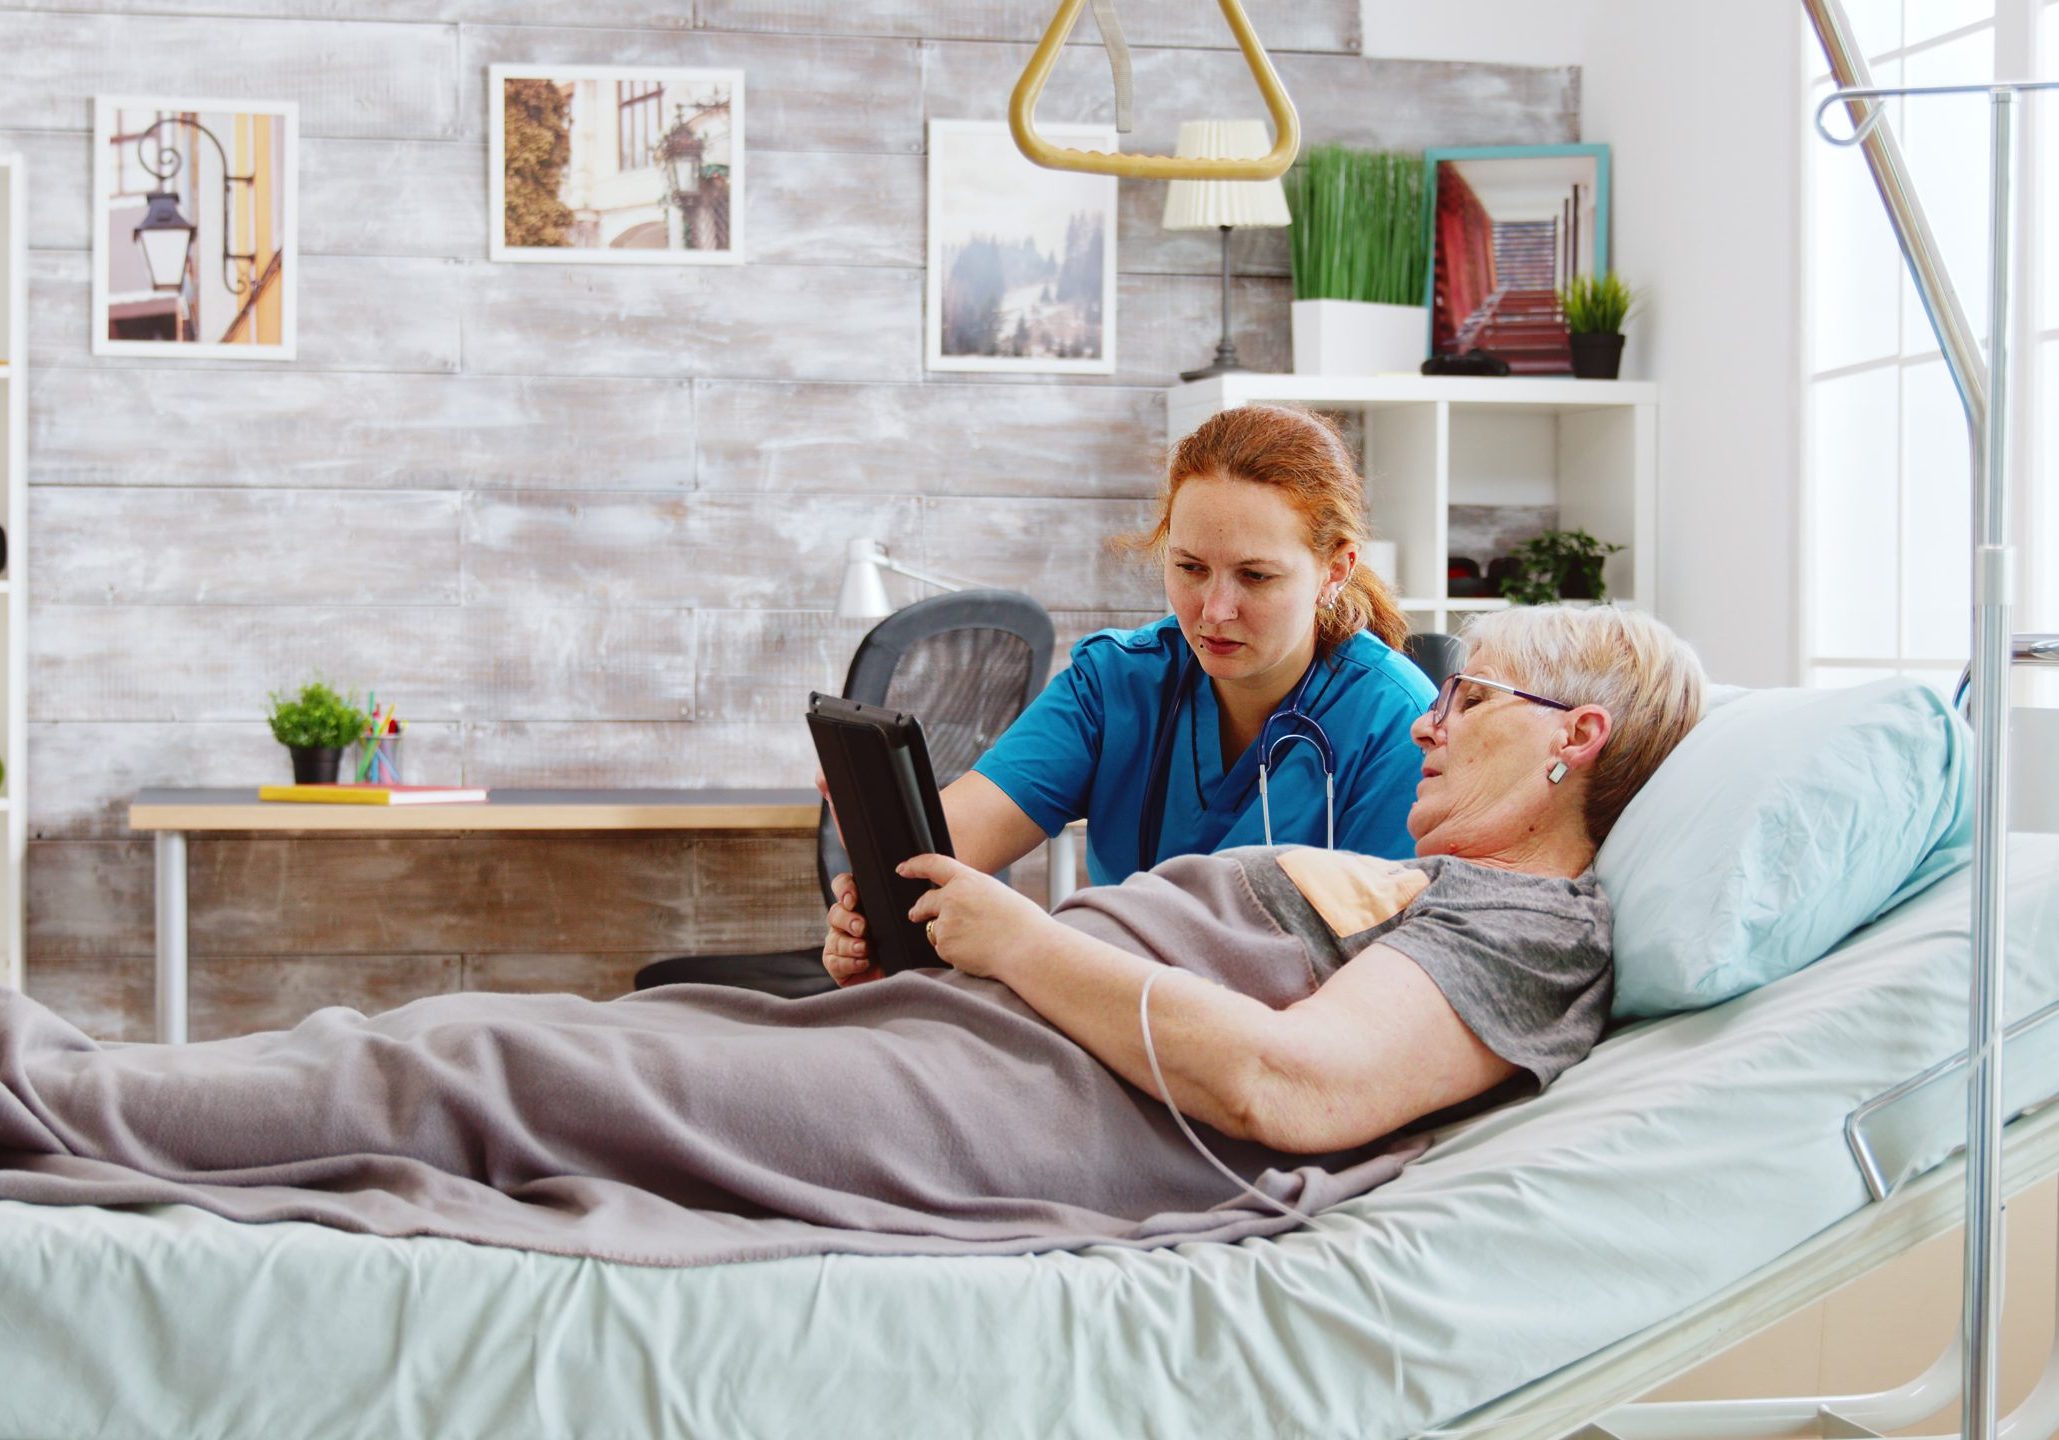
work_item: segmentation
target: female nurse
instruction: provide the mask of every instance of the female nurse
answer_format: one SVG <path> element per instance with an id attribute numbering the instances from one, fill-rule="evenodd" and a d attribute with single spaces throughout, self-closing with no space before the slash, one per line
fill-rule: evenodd
<path id="1" fill-rule="evenodd" d="M 1309 411 L 1252 404 L 1217 413 L 1174 447 L 1154 528 L 1120 543 L 1161 557 L 1172 616 L 1138 630 L 1100 630 L 1073 646 L 1071 661 L 969 772 L 941 792 L 955 854 L 967 864 L 990 873 L 1020 858 L 1064 825 L 1085 817 L 1090 882 L 1108 885 L 1175 855 L 1262 844 L 1309 844 L 1392 857 L 1413 854 L 1406 823 L 1421 767 L 1409 728 L 1434 699 L 1434 686 L 1400 651 L 1407 625 L 1384 583 L 1359 561 L 1368 536 L 1361 481 L 1335 428 Z M 835 879 L 823 963 L 840 984 L 876 978 L 854 881 L 846 874 Z"/>

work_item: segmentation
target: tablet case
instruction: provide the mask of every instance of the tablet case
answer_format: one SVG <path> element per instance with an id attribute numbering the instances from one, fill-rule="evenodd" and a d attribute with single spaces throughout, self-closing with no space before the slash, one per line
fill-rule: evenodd
<path id="1" fill-rule="evenodd" d="M 907 913 L 930 886 L 928 882 L 895 874 L 897 864 L 920 853 L 952 854 L 948 828 L 921 727 L 911 714 L 836 697 L 810 694 L 808 721 L 865 915 L 873 962 L 886 972 L 944 965 L 919 924 L 907 919 Z"/>

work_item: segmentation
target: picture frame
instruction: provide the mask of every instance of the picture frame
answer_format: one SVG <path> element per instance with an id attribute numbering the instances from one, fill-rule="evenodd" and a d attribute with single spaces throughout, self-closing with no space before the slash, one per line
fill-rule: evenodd
<path id="1" fill-rule="evenodd" d="M 1485 350 L 1509 361 L 1511 374 L 1571 374 L 1571 347 L 1557 295 L 1574 275 L 1600 276 L 1609 269 L 1610 151 L 1606 144 L 1563 145 L 1443 148 L 1425 151 L 1425 222 L 1431 245 L 1424 301 L 1430 315 L 1429 353 L 1438 356 Z"/>
<path id="2" fill-rule="evenodd" d="M 297 352 L 298 107 L 294 102 L 101 95 L 94 100 L 93 235 L 91 301 L 92 353 L 99 356 L 140 355 L 169 359 L 292 360 Z"/>
<path id="3" fill-rule="evenodd" d="M 746 156 L 745 76 L 743 70 L 646 66 L 528 65 L 491 65 L 487 84 L 489 258 L 497 262 L 709 265 L 746 263 Z"/>
<path id="4" fill-rule="evenodd" d="M 934 119 L 929 122 L 925 332 L 926 369 L 943 372 L 1113 374 L 1116 366 L 1117 182 L 1114 177 L 1043 169 L 1022 156 L 1004 122 Z M 1118 134 L 1112 125 L 1049 125 L 1043 132 L 1057 143 L 1110 152 L 1118 148 Z"/>

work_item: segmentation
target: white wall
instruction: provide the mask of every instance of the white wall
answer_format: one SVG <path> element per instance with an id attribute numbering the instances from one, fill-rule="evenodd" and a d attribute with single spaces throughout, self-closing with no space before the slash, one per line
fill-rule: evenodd
<path id="1" fill-rule="evenodd" d="M 1364 47 L 1369 57 L 1580 65 L 1582 138 L 1613 147 L 1612 261 L 1645 299 L 1630 327 L 1624 374 L 1661 381 L 1658 612 L 1698 647 L 1715 676 L 1742 684 L 1794 683 L 1798 678 L 1797 539 L 1800 463 L 1798 150 L 1801 7 L 1795 0 L 1728 0 L 1720 5 L 1661 0 L 1452 0 L 1433 6 L 1398 0 L 1364 0 Z"/>
<path id="2" fill-rule="evenodd" d="M 1419 0 L 1362 0 L 1363 53 L 1378 59 L 1460 60 L 1527 65 L 1584 65 L 1587 61 L 1589 19 L 1597 12 L 1614 10 L 1623 0 L 1444 0 L 1426 4 Z"/>

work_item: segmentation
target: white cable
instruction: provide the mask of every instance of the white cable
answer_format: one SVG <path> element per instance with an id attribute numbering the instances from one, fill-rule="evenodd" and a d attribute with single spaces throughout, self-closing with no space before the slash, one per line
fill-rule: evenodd
<path id="1" fill-rule="evenodd" d="M 1210 1151 L 1189 1126 L 1185 1117 L 1173 1103 L 1157 1059 L 1149 1022 L 1148 1003 L 1152 985 L 1176 967 L 1166 965 L 1154 970 L 1146 979 L 1140 995 L 1140 1024 L 1146 1056 L 1154 1083 L 1181 1131 L 1196 1150 L 1220 1172 L 1243 1190 L 1286 1216 L 1306 1225 L 1312 1223 L 1309 1216 L 1258 1190 L 1238 1176 Z M 1393 1401 L 1399 1404 L 1404 1393 L 1405 1366 L 1389 1306 L 1378 1276 L 1368 1270 L 1362 1273 L 1372 1290 L 1389 1343 L 1393 1364 Z M 1418 1432 L 1421 1436 L 1433 1434 L 1435 1430 Z"/>
<path id="2" fill-rule="evenodd" d="M 1148 1001 L 1153 984 L 1175 968 L 1162 965 L 1146 978 L 1140 997 L 1140 1021 L 1145 1052 L 1154 1083 L 1181 1131 L 1193 1147 L 1217 1170 L 1246 1193 L 1262 1201 L 1282 1214 L 1303 1224 L 1312 1223 L 1309 1216 L 1258 1190 L 1241 1178 L 1210 1151 L 1189 1126 L 1185 1117 L 1171 1099 L 1156 1056 L 1148 1014 Z"/>
<path id="3" fill-rule="evenodd" d="M 1251 1186 L 1214 1155 L 1196 1135 L 1177 1106 L 1173 1104 L 1156 1055 L 1149 1021 L 1148 1002 L 1153 984 L 1177 967 L 1162 965 L 1147 977 L 1140 995 L 1140 1025 L 1147 1062 L 1159 1094 L 1190 1144 L 1218 1171 L 1244 1191 L 1282 1214 L 1303 1224 L 1312 1223 L 1308 1215 Z M 1399 1405 L 1405 1395 L 1405 1361 L 1385 1292 L 1378 1276 L 1368 1269 L 1360 1273 L 1372 1290 L 1392 1359 L 1392 1401 Z M 1561 1415 L 1572 1424 L 1594 1418 L 1586 1408 L 1562 1400 L 1542 1413 Z M 1458 1435 L 1463 1432 L 1444 1425 L 1433 1425 L 1411 1432 L 1415 1440 Z"/>

